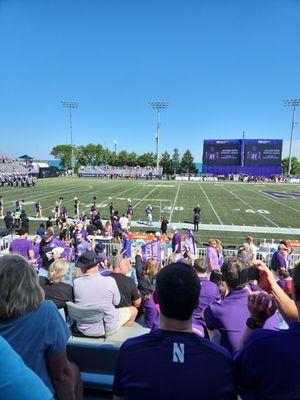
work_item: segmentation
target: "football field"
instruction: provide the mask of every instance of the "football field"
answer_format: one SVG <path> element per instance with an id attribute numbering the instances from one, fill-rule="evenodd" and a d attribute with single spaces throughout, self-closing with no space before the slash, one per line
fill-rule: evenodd
<path id="1" fill-rule="evenodd" d="M 107 219 L 109 215 L 109 204 L 111 200 L 120 215 L 127 210 L 128 199 L 132 200 L 134 207 L 134 215 L 133 220 L 139 222 L 137 229 L 141 231 L 150 230 L 145 221 L 145 209 L 149 203 L 153 206 L 153 221 L 159 222 L 165 214 L 172 225 L 184 228 L 187 224 L 192 223 L 193 209 L 198 203 L 201 208 L 201 221 L 200 230 L 196 234 L 197 242 L 206 242 L 209 237 L 219 238 L 227 245 L 240 243 L 248 234 L 252 234 L 256 240 L 285 238 L 300 239 L 300 184 L 286 184 L 219 182 L 174 181 L 128 180 L 119 180 L 88 178 L 66 177 L 39 180 L 34 188 L 13 188 L 5 187 L 0 189 L 0 194 L 4 199 L 4 211 L 14 210 L 16 199 L 24 200 L 23 208 L 29 216 L 34 216 L 34 203 L 39 200 L 42 205 L 44 218 L 53 214 L 55 200 L 63 197 L 63 203 L 69 211 L 69 216 L 73 215 L 74 196 L 80 199 L 80 211 L 89 213 L 93 195 L 97 198 L 96 203 L 103 219 Z M 35 229 L 36 223 L 30 223 Z"/>

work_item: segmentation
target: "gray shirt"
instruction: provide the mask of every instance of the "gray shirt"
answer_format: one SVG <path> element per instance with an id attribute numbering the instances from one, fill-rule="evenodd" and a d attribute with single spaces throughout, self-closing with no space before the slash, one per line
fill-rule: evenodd
<path id="1" fill-rule="evenodd" d="M 118 328 L 118 314 L 114 306 L 120 304 L 120 294 L 115 280 L 111 277 L 102 277 L 99 272 L 95 274 L 86 274 L 74 280 L 74 293 L 75 303 L 84 306 L 95 306 L 100 308 L 104 313 L 104 319 L 106 331 L 109 332 Z M 91 324 L 77 324 L 78 329 L 84 334 L 94 336 L 104 333 L 103 321 Z"/>

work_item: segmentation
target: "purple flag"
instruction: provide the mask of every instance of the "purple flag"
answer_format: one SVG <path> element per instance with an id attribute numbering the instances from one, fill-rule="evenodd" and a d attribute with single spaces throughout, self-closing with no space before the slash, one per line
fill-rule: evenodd
<path id="1" fill-rule="evenodd" d="M 185 237 L 185 245 L 186 247 L 190 253 L 190 254 L 195 255 L 196 253 L 194 237 L 193 231 L 191 229 L 187 229 L 187 231 Z"/>
<path id="2" fill-rule="evenodd" d="M 153 258 L 156 259 L 159 266 L 161 266 L 161 240 L 154 240 L 152 241 L 142 245 L 141 247 L 142 249 L 142 257 L 144 264 L 149 258 Z"/>

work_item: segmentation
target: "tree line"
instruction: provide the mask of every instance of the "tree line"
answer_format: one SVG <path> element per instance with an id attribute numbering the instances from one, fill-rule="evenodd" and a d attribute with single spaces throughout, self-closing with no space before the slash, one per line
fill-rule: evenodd
<path id="1" fill-rule="evenodd" d="M 75 171 L 81 166 L 97 166 L 101 165 L 124 166 L 139 166 L 143 167 L 147 166 L 156 167 L 156 154 L 152 152 L 143 153 L 139 155 L 135 152 L 129 152 L 122 150 L 119 152 L 111 151 L 100 144 L 90 144 L 74 147 Z M 163 169 L 163 172 L 170 175 L 178 173 L 196 173 L 197 171 L 192 154 L 190 150 L 186 150 L 182 156 L 180 156 L 179 150 L 175 148 L 172 154 L 171 154 L 166 151 L 160 156 L 160 165 Z M 50 154 L 60 161 L 60 165 L 67 169 L 71 169 L 71 145 L 59 144 L 52 149 Z"/>

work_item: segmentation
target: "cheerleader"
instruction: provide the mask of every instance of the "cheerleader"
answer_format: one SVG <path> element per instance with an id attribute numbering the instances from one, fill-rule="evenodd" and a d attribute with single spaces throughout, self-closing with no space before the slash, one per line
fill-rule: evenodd
<path id="1" fill-rule="evenodd" d="M 4 212 L 4 207 L 3 198 L 4 197 L 0 196 L 0 217 L 2 217 Z"/>
<path id="2" fill-rule="evenodd" d="M 38 202 L 40 201 L 36 202 L 35 206 L 36 214 L 36 218 L 42 218 L 42 207 L 40 202 Z"/>
<path id="3" fill-rule="evenodd" d="M 74 199 L 74 213 L 75 219 L 77 219 L 78 220 L 80 216 L 79 208 L 80 202 L 78 198 L 76 196 Z"/>
<path id="4" fill-rule="evenodd" d="M 66 207 L 64 206 L 63 206 L 61 215 L 62 219 L 67 220 L 68 216 L 68 211 Z"/>
<path id="5" fill-rule="evenodd" d="M 55 201 L 55 205 L 54 209 L 55 219 L 58 220 L 60 218 L 61 214 L 61 205 L 63 198 L 64 197 L 60 197 L 59 201 Z"/>

